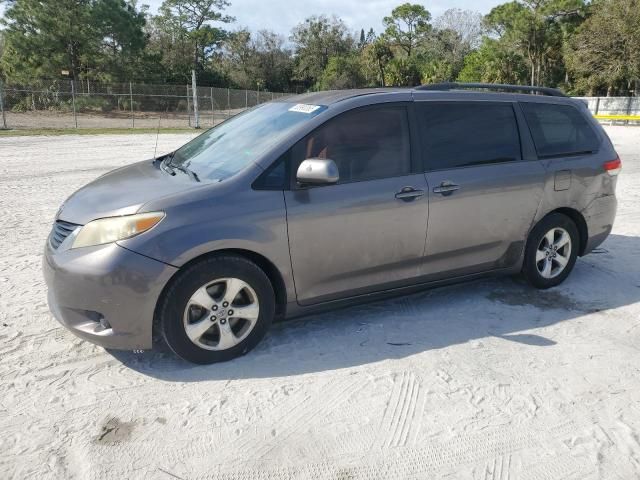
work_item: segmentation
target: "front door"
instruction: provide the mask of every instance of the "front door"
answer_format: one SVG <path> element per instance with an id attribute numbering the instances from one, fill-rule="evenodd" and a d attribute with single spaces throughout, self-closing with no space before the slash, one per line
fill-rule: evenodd
<path id="1" fill-rule="evenodd" d="M 293 173 L 304 158 L 326 158 L 336 161 L 340 176 L 338 184 L 308 188 L 300 185 L 285 193 L 291 258 L 298 302 L 302 304 L 311 304 L 369 292 L 391 285 L 402 284 L 420 275 L 420 264 L 424 251 L 428 211 L 427 184 L 422 172 L 413 173 L 407 107 L 395 105 L 360 108 L 344 113 L 326 123 L 297 144 L 291 152 Z"/>

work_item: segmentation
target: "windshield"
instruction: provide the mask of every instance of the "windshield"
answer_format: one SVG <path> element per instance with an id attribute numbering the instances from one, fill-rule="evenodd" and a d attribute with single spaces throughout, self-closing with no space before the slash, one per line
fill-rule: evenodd
<path id="1" fill-rule="evenodd" d="M 321 113 L 326 107 L 277 102 L 264 104 L 238 115 L 205 132 L 180 148 L 173 155 L 171 165 L 182 167 L 195 173 L 199 179 L 221 181 L 232 176 L 265 153 L 298 125 L 307 121 Z"/>

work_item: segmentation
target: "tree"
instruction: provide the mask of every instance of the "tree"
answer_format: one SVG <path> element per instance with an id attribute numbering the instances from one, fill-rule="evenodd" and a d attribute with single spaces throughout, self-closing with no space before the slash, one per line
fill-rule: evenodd
<path id="1" fill-rule="evenodd" d="M 143 30 L 146 24 L 145 11 L 137 11 L 134 3 L 128 3 L 123 0 L 100 0 L 93 7 L 92 15 L 94 19 L 95 31 L 102 39 L 102 56 L 99 68 L 103 73 L 104 80 L 121 79 L 133 79 L 142 67 L 145 57 L 144 51 L 147 41 L 147 36 Z"/>
<path id="2" fill-rule="evenodd" d="M 579 91 L 586 91 L 590 94 L 596 93 L 598 89 L 604 88 L 608 96 L 615 91 L 628 91 L 634 88 L 633 83 L 640 79 L 640 2 L 636 0 L 600 0 L 593 4 L 591 15 L 578 29 L 576 33 L 568 42 L 566 57 L 570 73 L 576 77 Z"/>
<path id="3" fill-rule="evenodd" d="M 435 29 L 429 36 L 429 40 L 425 44 L 420 53 L 420 57 L 422 65 L 421 70 L 421 83 L 449 81 L 454 80 L 463 66 L 464 58 L 471 49 L 469 45 L 465 43 L 457 32 L 451 29 Z"/>
<path id="4" fill-rule="evenodd" d="M 99 50 L 98 37 L 92 33 L 91 0 L 65 0 L 57 1 L 17 0 L 9 5 L 1 22 L 6 28 L 4 33 L 6 44 L 2 60 L 4 74 L 11 79 L 23 81 L 36 77 L 59 77 L 61 70 L 69 70 L 72 78 L 79 79 L 82 71 L 87 69 Z"/>
<path id="5" fill-rule="evenodd" d="M 127 78 L 131 71 L 127 66 L 141 59 L 147 41 L 143 29 L 145 22 L 144 13 L 137 10 L 135 3 L 122 0 L 15 0 L 9 4 L 1 23 L 6 26 L 4 33 L 6 44 L 2 57 L 2 67 L 5 75 L 15 80 L 25 80 L 37 77 L 59 77 L 62 70 L 68 70 L 72 79 L 86 78 L 107 80 Z"/>
<path id="6" fill-rule="evenodd" d="M 501 42 L 513 51 L 519 53 L 526 59 L 530 72 L 530 85 L 540 85 L 544 83 L 555 83 L 557 79 L 552 78 L 553 69 L 562 64 L 563 24 L 570 24 L 575 17 L 585 16 L 585 5 L 583 0 L 521 0 L 507 3 L 495 7 L 485 18 L 486 25 L 493 33 L 499 37 Z"/>
<path id="7" fill-rule="evenodd" d="M 392 45 L 400 48 L 405 52 L 408 57 L 411 57 L 417 45 L 431 29 L 429 22 L 431 15 L 422 5 L 416 4 L 405 3 L 393 9 L 390 16 L 384 17 L 383 22 L 385 26 L 385 30 L 384 35 Z"/>
<path id="8" fill-rule="evenodd" d="M 479 48 L 466 56 L 464 60 L 464 66 L 458 75 L 457 80 L 463 82 L 477 82 L 492 83 L 515 84 L 522 84 L 526 82 L 528 69 L 525 59 L 518 53 L 506 48 L 496 39 L 485 37 Z"/>
<path id="9" fill-rule="evenodd" d="M 276 33 L 266 30 L 260 30 L 256 35 L 252 35 L 248 30 L 244 29 L 230 34 L 224 46 L 224 54 L 221 60 L 226 74 L 235 86 L 246 89 L 262 88 L 272 91 L 281 91 L 288 90 L 293 65 L 290 51 L 284 48 L 284 39 Z"/>
<path id="10" fill-rule="evenodd" d="M 219 47 L 226 36 L 227 32 L 223 29 L 213 26 L 213 22 L 226 24 L 233 22 L 235 18 L 222 14 L 223 10 L 231 3 L 226 0 L 164 0 L 159 10 L 161 14 L 156 19 L 157 33 L 168 35 L 171 41 L 178 44 L 178 48 L 182 49 L 187 48 L 191 51 L 191 67 L 198 72 L 203 72 L 208 59 L 212 56 L 215 49 Z"/>
<path id="11" fill-rule="evenodd" d="M 363 74 L 363 69 L 358 54 L 352 53 L 347 55 L 331 57 L 319 81 L 319 87 L 325 90 L 358 88 L 363 87 L 366 81 Z"/>
<path id="12" fill-rule="evenodd" d="M 224 42 L 222 59 L 222 67 L 228 77 L 235 86 L 246 89 L 255 88 L 256 84 L 254 83 L 258 68 L 257 61 L 257 57 L 251 34 L 248 29 L 241 29 L 229 34 Z"/>
<path id="13" fill-rule="evenodd" d="M 368 83 L 372 85 L 386 86 L 386 72 L 388 65 L 393 60 L 393 53 L 387 42 L 383 38 L 379 38 L 365 46 L 362 52 L 362 61 L 363 67 L 371 80 Z"/>
<path id="14" fill-rule="evenodd" d="M 255 47 L 259 61 L 259 75 L 263 80 L 263 85 L 265 89 L 273 91 L 288 91 L 293 70 L 293 63 L 291 51 L 285 47 L 285 39 L 280 35 L 274 32 L 267 30 L 259 30 L 256 38 Z"/>
<path id="15" fill-rule="evenodd" d="M 354 38 L 350 35 L 344 22 L 336 17 L 312 16 L 294 28 L 290 39 L 294 46 L 295 63 L 294 72 L 294 78 L 301 81 L 307 86 L 311 86 L 318 82 L 329 62 L 330 58 L 344 55 L 348 53 L 354 48 L 355 42 Z"/>
<path id="16" fill-rule="evenodd" d="M 396 57 L 389 62 L 385 72 L 385 81 L 386 85 L 399 86 L 414 86 L 421 83 L 421 66 L 416 58 L 412 57 Z"/>
<path id="17" fill-rule="evenodd" d="M 439 17 L 434 22 L 434 28 L 438 30 L 451 30 L 458 34 L 460 43 L 469 49 L 474 49 L 479 47 L 484 33 L 483 17 L 480 13 L 473 11 L 453 8 L 447 10 Z"/>

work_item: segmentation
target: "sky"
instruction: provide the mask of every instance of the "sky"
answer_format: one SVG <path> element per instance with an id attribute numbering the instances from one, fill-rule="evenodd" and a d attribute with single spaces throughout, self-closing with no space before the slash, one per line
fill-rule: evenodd
<path id="1" fill-rule="evenodd" d="M 377 33 L 382 33 L 382 18 L 390 13 L 392 9 L 406 1 L 423 4 L 434 18 L 450 8 L 458 8 L 478 11 L 483 14 L 489 13 L 490 9 L 507 0 L 431 0 L 427 2 L 412 0 L 317 0 L 313 1 L 297 0 L 230 0 L 231 6 L 227 8 L 226 13 L 235 17 L 237 21 L 226 28 L 234 30 L 245 26 L 252 31 L 268 29 L 288 37 L 293 27 L 308 17 L 315 14 L 336 15 L 344 20 L 350 30 L 357 33 L 363 27 L 367 32 L 370 27 Z M 139 4 L 149 5 L 152 13 L 156 13 L 163 0 L 139 0 Z M 0 16 L 5 11 L 5 4 L 0 1 Z"/>
<path id="2" fill-rule="evenodd" d="M 247 26 L 252 32 L 261 29 L 269 29 L 288 37 L 293 27 L 308 17 L 314 14 L 336 15 L 344 20 L 350 30 L 355 32 L 363 28 L 367 31 L 371 27 L 379 34 L 382 30 L 382 18 L 390 13 L 392 9 L 406 1 L 423 4 L 430 12 L 432 17 L 436 17 L 449 8 L 457 8 L 473 10 L 486 14 L 495 6 L 506 0 L 432 0 L 428 2 L 405 0 L 317 0 L 313 1 L 295 0 L 230 0 L 231 6 L 227 8 L 226 13 L 236 17 L 236 22 L 227 28 L 234 29 Z M 154 14 L 163 0 L 140 0 L 139 4 L 148 4 Z"/>

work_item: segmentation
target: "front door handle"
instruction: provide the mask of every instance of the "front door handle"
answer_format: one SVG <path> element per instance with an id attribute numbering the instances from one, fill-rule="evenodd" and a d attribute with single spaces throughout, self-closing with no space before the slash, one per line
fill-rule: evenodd
<path id="1" fill-rule="evenodd" d="M 441 194 L 445 196 L 452 194 L 455 191 L 460 189 L 460 186 L 451 182 L 445 181 L 446 182 L 442 182 L 439 186 L 433 188 L 433 192 Z"/>
<path id="2" fill-rule="evenodd" d="M 412 187 L 405 187 L 395 194 L 395 198 L 405 201 L 410 201 L 416 198 L 422 197 L 425 193 L 423 190 L 419 190 Z"/>

